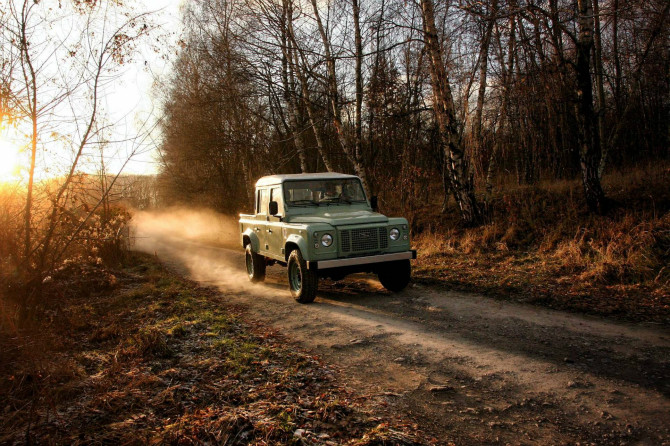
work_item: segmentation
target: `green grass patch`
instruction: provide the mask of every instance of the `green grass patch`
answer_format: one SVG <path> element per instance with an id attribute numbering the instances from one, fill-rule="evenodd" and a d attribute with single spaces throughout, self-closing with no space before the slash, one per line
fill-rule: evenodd
<path id="1" fill-rule="evenodd" d="M 151 256 L 133 254 L 126 259 L 124 269 L 115 272 L 120 286 L 91 296 L 69 296 L 61 301 L 49 320 L 33 330 L 2 336 L 3 349 L 0 355 L 0 393 L 6 397 L 3 402 L 4 415 L 0 422 L 0 443 L 168 443 L 175 444 L 226 443 L 227 439 L 244 439 L 244 443 L 280 445 L 299 442 L 293 433 L 297 428 L 305 429 L 304 438 L 317 444 L 322 433 L 337 443 L 365 444 L 378 423 L 338 386 L 331 371 L 282 340 L 268 335 L 265 327 L 247 324 L 237 309 L 230 308 L 216 290 L 201 287 L 168 271 Z"/>

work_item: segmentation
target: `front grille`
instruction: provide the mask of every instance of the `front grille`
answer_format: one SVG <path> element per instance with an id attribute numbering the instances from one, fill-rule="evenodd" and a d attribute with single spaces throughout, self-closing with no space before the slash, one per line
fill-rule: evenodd
<path id="1" fill-rule="evenodd" d="M 372 251 L 377 251 L 388 248 L 388 236 L 386 227 L 379 227 L 375 228 L 369 228 L 345 230 L 340 232 L 341 251 L 344 253 L 356 253 Z"/>
<path id="2" fill-rule="evenodd" d="M 341 238 L 340 236 L 341 244 L 341 251 L 344 252 L 350 252 L 351 250 L 351 242 L 350 231 L 346 230 L 341 232 Z"/>
<path id="3" fill-rule="evenodd" d="M 386 227 L 381 227 L 380 226 L 379 231 L 380 248 L 384 249 L 388 248 L 388 241 L 389 239 L 387 229 Z"/>

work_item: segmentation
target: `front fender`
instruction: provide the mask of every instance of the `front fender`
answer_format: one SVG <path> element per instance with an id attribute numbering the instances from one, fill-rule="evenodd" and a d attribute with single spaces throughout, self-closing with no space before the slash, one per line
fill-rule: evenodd
<path id="1" fill-rule="evenodd" d="M 292 244 L 297 245 L 300 250 L 304 260 L 310 260 L 310 254 L 308 248 L 307 241 L 300 235 L 296 234 L 292 234 L 288 236 L 285 246 Z M 289 251 L 288 249 L 285 249 L 286 255 L 288 258 Z"/>
<path id="2" fill-rule="evenodd" d="M 248 229 L 242 233 L 242 239 L 244 244 L 244 237 L 248 237 L 251 243 L 252 251 L 256 253 L 258 253 L 260 249 L 260 242 L 257 235 L 256 236 L 255 232 L 250 228 Z"/>

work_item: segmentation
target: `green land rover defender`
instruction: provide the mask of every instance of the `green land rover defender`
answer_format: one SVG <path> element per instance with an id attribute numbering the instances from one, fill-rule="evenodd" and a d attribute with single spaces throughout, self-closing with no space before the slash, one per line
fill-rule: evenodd
<path id="1" fill-rule="evenodd" d="M 375 212 L 376 199 L 368 200 L 359 178 L 355 176 L 335 173 L 317 173 L 267 176 L 257 180 L 255 195 L 255 215 L 240 214 L 241 241 L 246 253 L 246 271 L 251 282 L 264 281 L 266 267 L 277 263 L 287 267 L 289 287 L 292 295 L 299 303 L 309 303 L 315 299 L 319 277 L 327 277 L 338 281 L 351 273 L 368 272 L 377 274 L 382 285 L 390 291 L 400 291 L 406 287 L 411 277 L 410 259 L 416 258 L 416 251 L 410 249 L 408 221 L 403 218 L 390 218 Z"/>

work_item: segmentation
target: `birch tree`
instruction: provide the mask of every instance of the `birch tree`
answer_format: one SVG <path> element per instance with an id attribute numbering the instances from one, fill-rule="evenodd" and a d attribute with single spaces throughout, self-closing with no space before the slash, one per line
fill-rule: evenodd
<path id="1" fill-rule="evenodd" d="M 473 178 L 469 176 L 468 161 L 465 157 L 465 153 L 458 128 L 452 91 L 435 23 L 435 12 L 432 0 L 421 0 L 420 4 L 422 13 L 425 48 L 430 60 L 431 83 L 433 91 L 433 104 L 435 116 L 439 126 L 441 141 L 443 148 L 449 184 L 460 210 L 463 221 L 467 224 L 478 224 L 481 219 L 481 212 L 474 193 Z"/>
<path id="2" fill-rule="evenodd" d="M 355 137 L 352 143 L 346 132 L 340 108 L 338 80 L 336 68 L 336 60 L 333 53 L 331 43 L 327 31 L 324 26 L 316 0 L 311 0 L 312 7 L 314 16 L 322 42 L 327 70 L 327 83 L 333 123 L 340 147 L 352 165 L 355 172 L 360 178 L 364 188 L 369 195 L 370 188 L 366 170 L 362 159 L 361 146 L 362 134 L 360 126 L 362 117 L 359 110 L 362 103 L 362 76 L 361 71 L 362 49 L 359 18 L 360 10 L 358 0 L 354 0 L 355 4 L 353 10 L 355 25 L 355 51 L 356 67 L 355 71 L 356 87 Z"/>

